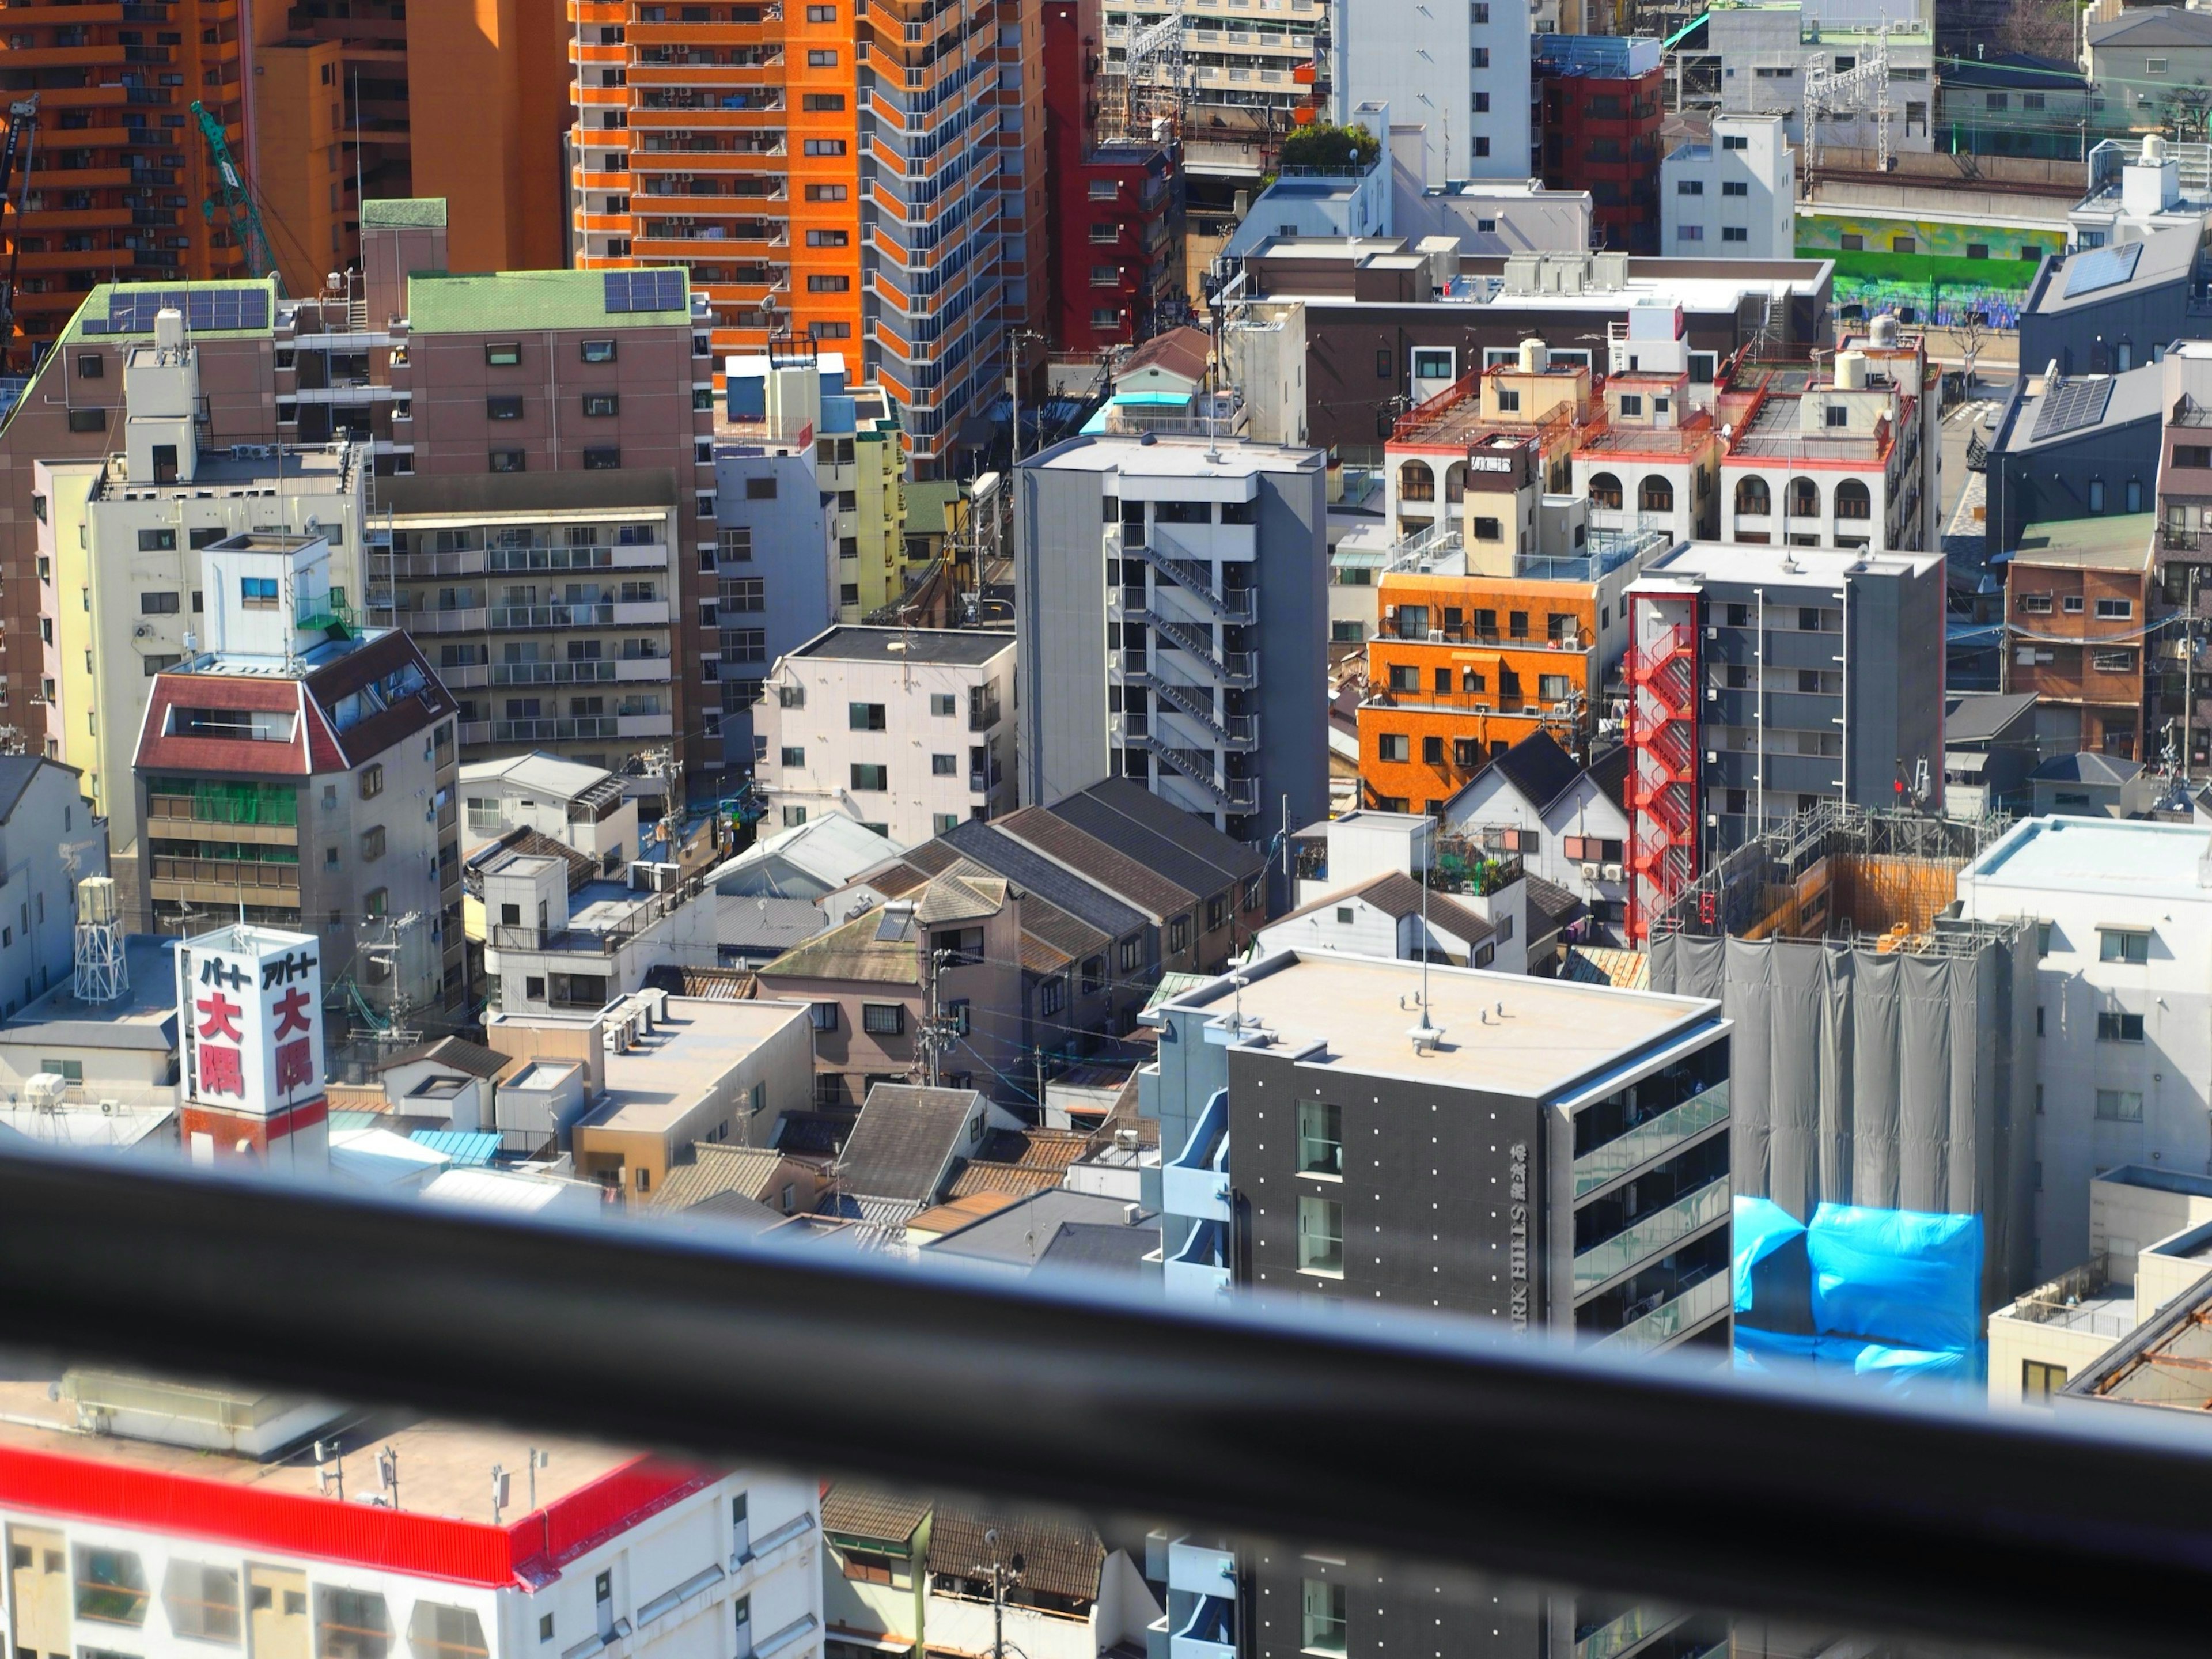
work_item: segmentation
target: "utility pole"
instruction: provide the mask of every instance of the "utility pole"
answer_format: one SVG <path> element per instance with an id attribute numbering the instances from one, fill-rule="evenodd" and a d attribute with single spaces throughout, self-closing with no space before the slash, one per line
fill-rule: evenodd
<path id="1" fill-rule="evenodd" d="M 983 1540 L 994 1557 L 988 1564 L 979 1564 L 971 1568 L 971 1576 L 990 1583 L 994 1622 L 994 1636 L 989 1659 L 1006 1659 L 1009 1650 L 1004 1638 L 1003 1617 L 1007 1590 L 1018 1585 L 1026 1566 L 1024 1556 L 1017 1551 L 1003 1562 L 997 1558 L 998 1530 L 994 1527 L 985 1530 Z M 1023 1659 L 1018 1648 L 1014 1650 L 1017 1659 Z"/>

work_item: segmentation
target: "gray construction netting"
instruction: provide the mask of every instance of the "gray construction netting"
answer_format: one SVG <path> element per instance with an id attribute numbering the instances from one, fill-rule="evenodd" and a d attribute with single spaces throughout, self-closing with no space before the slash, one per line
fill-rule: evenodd
<path id="1" fill-rule="evenodd" d="M 1732 1042 L 1731 1170 L 1735 1194 L 1770 1198 L 1802 1222 L 1823 1202 L 1978 1215 L 1984 1219 L 1986 1293 L 2002 1301 L 2032 1279 L 2035 965 L 2032 930 L 2023 928 L 1969 950 L 1934 953 L 1885 953 L 1808 941 L 1658 936 L 1650 946 L 1650 989 L 1717 1000 L 1735 1027 Z"/>

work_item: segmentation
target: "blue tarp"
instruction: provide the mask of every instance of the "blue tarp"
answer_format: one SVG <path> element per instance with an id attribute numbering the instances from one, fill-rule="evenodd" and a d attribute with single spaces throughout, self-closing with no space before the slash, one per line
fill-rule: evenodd
<path id="1" fill-rule="evenodd" d="M 1905 1349 L 1960 1352 L 1974 1348 L 1981 1334 L 1980 1299 L 1984 1234 L 1978 1217 L 1822 1204 L 1807 1231 L 1807 1247 L 1813 1276 L 1812 1308 L 1814 1327 L 1826 1334 L 1858 1337 Z"/>
<path id="2" fill-rule="evenodd" d="M 1935 1394 L 1980 1395 L 1985 1358 L 1981 1349 L 1935 1352 L 1902 1348 L 1843 1336 L 1794 1334 L 1768 1331 L 1739 1323 L 1734 1329 L 1734 1366 L 1738 1371 L 1783 1373 L 1807 1366 L 1829 1376 L 1850 1375 L 1867 1385 L 1894 1392 L 1925 1395 Z"/>
<path id="3" fill-rule="evenodd" d="M 1769 1256 L 1803 1237 L 1805 1226 L 1769 1199 L 1738 1196 L 1734 1200 L 1733 1228 L 1735 1307 L 1738 1314 L 1751 1314 L 1753 1310 L 1753 1269 Z"/>

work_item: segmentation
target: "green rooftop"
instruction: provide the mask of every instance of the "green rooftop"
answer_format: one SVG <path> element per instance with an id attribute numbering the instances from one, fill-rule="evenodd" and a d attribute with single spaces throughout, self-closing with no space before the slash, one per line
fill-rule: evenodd
<path id="1" fill-rule="evenodd" d="M 441 198 L 372 200 L 362 204 L 361 223 L 363 229 L 383 228 L 444 228 L 447 222 L 447 203 Z"/>
<path id="2" fill-rule="evenodd" d="M 88 319 L 105 319 L 110 316 L 112 303 L 118 297 L 145 294 L 202 294 L 230 291 L 260 291 L 267 295 L 268 325 L 252 328 L 223 329 L 203 327 L 191 330 L 192 337 L 198 340 L 267 337 L 273 332 L 279 293 L 276 279 L 271 278 L 215 279 L 185 282 L 130 283 L 101 283 L 90 292 L 71 318 L 58 343 L 151 337 L 151 327 L 124 334 L 87 333 L 82 325 Z"/>
<path id="3" fill-rule="evenodd" d="M 689 307 L 662 310 L 610 312 L 607 304 L 607 276 L 617 273 L 593 270 L 512 272 L 471 276 L 418 273 L 410 280 L 409 325 L 414 335 L 481 333 L 539 329 L 662 326 L 690 320 Z"/>
<path id="4" fill-rule="evenodd" d="M 911 483 L 904 486 L 908 509 L 905 528 L 909 534 L 939 535 L 948 533 L 947 514 L 952 502 L 960 498 L 963 486 L 954 479 Z"/>

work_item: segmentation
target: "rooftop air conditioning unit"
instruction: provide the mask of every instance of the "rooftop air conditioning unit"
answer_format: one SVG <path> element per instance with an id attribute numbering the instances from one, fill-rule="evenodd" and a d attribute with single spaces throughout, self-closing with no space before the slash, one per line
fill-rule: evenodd
<path id="1" fill-rule="evenodd" d="M 1602 880 L 1611 883 L 1619 883 L 1624 879 L 1624 866 L 1618 863 L 1607 863 L 1602 867 Z"/>
<path id="2" fill-rule="evenodd" d="M 1595 862 L 1584 862 L 1580 865 L 1580 872 L 1582 879 L 1587 883 L 1595 884 L 1600 880 L 1601 866 Z"/>

